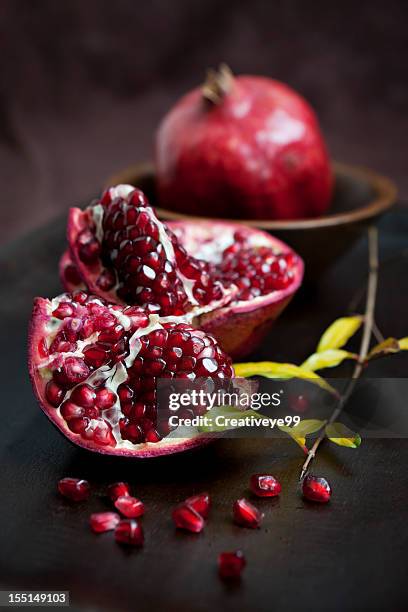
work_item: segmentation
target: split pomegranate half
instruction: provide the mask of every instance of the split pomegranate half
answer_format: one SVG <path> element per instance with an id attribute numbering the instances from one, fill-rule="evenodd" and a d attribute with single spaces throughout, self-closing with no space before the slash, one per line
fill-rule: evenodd
<path id="1" fill-rule="evenodd" d="M 269 327 L 286 306 L 300 285 L 303 277 L 303 262 L 288 246 L 265 232 L 233 223 L 184 221 L 164 223 L 158 220 L 142 192 L 129 185 L 120 185 L 106 190 L 101 198 L 84 210 L 71 208 L 68 225 L 69 251 L 63 255 L 60 265 L 60 273 L 65 289 L 70 291 L 77 287 L 86 286 L 90 292 L 110 302 L 142 306 L 150 313 L 162 316 L 182 316 L 188 322 L 216 336 L 223 349 L 234 359 L 241 358 L 252 351 L 259 343 Z"/>
<path id="2" fill-rule="evenodd" d="M 234 377 L 231 359 L 219 346 L 214 337 L 172 317 L 161 319 L 155 314 L 148 314 L 142 307 L 113 305 L 95 296 L 80 291 L 61 295 L 51 300 L 36 298 L 31 323 L 29 345 L 29 370 L 35 392 L 43 410 L 64 435 L 77 445 L 102 453 L 138 457 L 146 457 L 174 453 L 203 444 L 209 440 L 201 432 L 186 439 L 172 434 L 166 412 L 157 410 L 157 380 L 178 378 L 193 381 L 200 378 L 222 381 Z"/>

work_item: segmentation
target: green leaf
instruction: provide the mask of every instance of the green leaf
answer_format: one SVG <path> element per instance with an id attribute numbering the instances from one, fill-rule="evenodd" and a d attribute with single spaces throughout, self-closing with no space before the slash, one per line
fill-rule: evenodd
<path id="1" fill-rule="evenodd" d="M 376 358 L 384 356 L 391 354 L 397 353 L 401 350 L 401 346 L 399 341 L 391 337 L 384 340 L 384 341 L 373 347 L 367 356 L 367 361 Z"/>
<path id="2" fill-rule="evenodd" d="M 313 371 L 321 369 L 335 367 L 341 364 L 345 359 L 353 359 L 355 360 L 359 357 L 355 354 L 341 349 L 329 349 L 324 351 L 312 354 L 302 365 L 302 369 L 309 371 Z"/>
<path id="3" fill-rule="evenodd" d="M 359 315 L 348 317 L 343 317 L 336 320 L 329 326 L 322 336 L 319 343 L 316 352 L 319 353 L 331 349 L 338 349 L 343 347 L 348 341 L 359 329 L 363 321 L 363 317 Z"/>
<path id="4" fill-rule="evenodd" d="M 408 337 L 406 337 L 404 338 L 399 340 L 399 346 L 401 350 L 408 350 Z"/>
<path id="5" fill-rule="evenodd" d="M 325 429 L 325 433 L 330 441 L 338 445 L 347 447 L 352 448 L 358 448 L 361 443 L 361 439 L 360 435 L 352 431 L 340 422 L 333 422 L 335 423 L 328 424 Z"/>
<path id="6" fill-rule="evenodd" d="M 315 384 L 338 397 L 338 392 L 328 383 L 321 377 L 314 372 L 303 369 L 302 367 L 287 363 L 269 362 L 254 362 L 250 363 L 246 363 L 234 364 L 235 374 L 238 377 L 261 376 L 273 379 L 286 379 L 297 378 L 305 380 Z"/>
<path id="7" fill-rule="evenodd" d="M 204 415 L 208 424 L 198 427 L 198 431 L 208 433 L 227 431 L 232 429 L 236 429 L 241 426 L 217 425 L 216 420 L 216 416 L 222 416 L 229 420 L 234 419 L 240 419 L 247 416 L 254 416 L 258 418 L 267 418 L 257 412 L 250 409 L 246 410 L 238 410 L 237 408 L 229 406 L 223 406 L 219 407 L 214 407 Z"/>

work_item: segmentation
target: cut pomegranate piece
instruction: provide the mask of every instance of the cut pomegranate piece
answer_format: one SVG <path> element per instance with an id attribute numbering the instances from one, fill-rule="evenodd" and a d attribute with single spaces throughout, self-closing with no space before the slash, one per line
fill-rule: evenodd
<path id="1" fill-rule="evenodd" d="M 35 391 L 43 409 L 55 425 L 74 443 L 94 451 L 111 454 L 142 457 L 173 453 L 209 442 L 208 435 L 197 432 L 189 438 L 168 437 L 170 430 L 165 410 L 157 415 L 157 378 L 180 378 L 192 381 L 201 376 L 211 379 L 213 385 L 225 385 L 225 380 L 234 376 L 231 358 L 222 351 L 213 337 L 184 322 L 173 320 L 160 320 L 156 314 L 149 315 L 139 306 L 125 307 L 109 304 L 100 298 L 81 292 L 56 297 L 52 300 L 36 299 L 31 326 L 30 355 L 30 373 Z M 72 309 L 72 314 L 61 319 L 53 315 L 61 303 L 68 304 Z M 60 345 L 69 341 L 69 351 Z"/>
<path id="2" fill-rule="evenodd" d="M 202 516 L 193 508 L 184 503 L 177 506 L 173 511 L 172 516 L 174 523 L 176 527 L 182 529 L 195 533 L 201 532 L 205 525 L 205 522 Z"/>
<path id="3" fill-rule="evenodd" d="M 143 546 L 144 542 L 144 535 L 143 530 L 140 524 L 134 519 L 124 519 L 119 522 L 115 529 L 115 539 L 118 543 L 127 545 L 132 546 L 139 547 Z"/>
<path id="4" fill-rule="evenodd" d="M 67 477 L 62 479 L 58 483 L 58 492 L 69 500 L 77 502 L 86 500 L 89 496 L 90 492 L 90 487 L 89 482 L 83 479 Z"/>
<path id="5" fill-rule="evenodd" d="M 252 504 L 247 500 L 245 498 L 241 498 L 234 503 L 233 508 L 233 514 L 235 523 L 241 526 L 252 528 L 258 528 L 260 525 L 264 515 Z"/>
<path id="6" fill-rule="evenodd" d="M 117 510 L 124 516 L 128 518 L 137 518 L 144 514 L 144 504 L 138 499 L 127 494 L 117 498 L 114 503 Z"/>
<path id="7" fill-rule="evenodd" d="M 253 474 L 250 479 L 250 488 L 253 493 L 259 497 L 271 497 L 278 496 L 281 491 L 281 485 L 272 475 L 268 474 Z"/>
<path id="8" fill-rule="evenodd" d="M 235 579 L 240 578 L 242 572 L 246 565 L 246 561 L 243 553 L 239 550 L 231 552 L 224 552 L 220 554 L 218 558 L 218 562 L 219 574 L 221 578 L 226 579 Z"/>
<path id="9" fill-rule="evenodd" d="M 241 357 L 255 348 L 271 324 L 279 315 L 300 285 L 303 274 L 303 262 L 287 245 L 267 233 L 238 224 L 218 222 L 159 222 L 140 191 L 126 184 L 110 188 L 99 200 L 83 211 L 72 209 L 70 216 L 68 234 L 71 255 L 65 254 L 61 263 L 61 278 L 67 289 L 72 290 L 75 285 L 65 279 L 67 266 L 72 266 L 71 254 L 81 280 L 93 293 L 112 302 L 144 305 L 151 313 L 162 315 L 188 315 L 189 319 L 216 336 L 223 348 L 234 358 Z M 101 247 L 90 254 L 88 246 L 96 243 Z"/>
<path id="10" fill-rule="evenodd" d="M 120 497 L 130 495 L 130 489 L 128 484 L 124 482 L 118 482 L 112 484 L 108 486 L 108 496 L 112 499 L 110 500 L 115 501 Z"/>
<path id="11" fill-rule="evenodd" d="M 114 530 L 120 521 L 120 517 L 117 513 L 113 512 L 101 512 L 99 513 L 95 513 L 90 516 L 90 526 L 92 530 L 96 533 L 101 533 L 109 531 Z"/>
<path id="12" fill-rule="evenodd" d="M 211 505 L 211 501 L 209 493 L 202 493 L 188 498 L 185 500 L 185 504 L 191 507 L 199 514 L 205 519 L 208 518 L 209 513 Z"/>
<path id="13" fill-rule="evenodd" d="M 302 485 L 302 491 L 303 497 L 308 500 L 323 503 L 327 503 L 330 499 L 332 491 L 329 482 L 324 478 L 311 475 L 307 475 L 304 479 Z"/>

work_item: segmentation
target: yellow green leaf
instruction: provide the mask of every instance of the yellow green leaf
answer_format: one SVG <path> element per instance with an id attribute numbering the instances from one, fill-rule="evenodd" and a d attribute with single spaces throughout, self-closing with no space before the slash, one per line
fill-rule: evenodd
<path id="1" fill-rule="evenodd" d="M 325 432 L 329 440 L 338 445 L 347 447 L 352 448 L 358 448 L 361 443 L 361 439 L 360 435 L 354 432 L 338 421 L 333 423 L 329 424 L 325 427 Z"/>
<path id="2" fill-rule="evenodd" d="M 314 372 L 303 369 L 302 367 L 287 363 L 269 362 L 252 362 L 244 363 L 234 364 L 235 374 L 238 377 L 262 376 L 267 378 L 276 379 L 285 379 L 298 378 L 309 381 L 317 385 L 335 395 L 338 396 L 338 392 L 326 381 Z"/>
<path id="3" fill-rule="evenodd" d="M 313 371 L 321 369 L 335 367 L 341 364 L 345 359 L 356 359 L 359 357 L 355 354 L 341 349 L 329 349 L 324 351 L 312 354 L 302 365 L 302 369 L 309 371 Z"/>
<path id="4" fill-rule="evenodd" d="M 343 317 L 336 320 L 329 326 L 323 334 L 318 345 L 316 352 L 322 352 L 331 349 L 338 349 L 343 347 L 348 341 L 359 329 L 363 321 L 363 317 L 359 315 L 348 317 Z"/>
<path id="5" fill-rule="evenodd" d="M 367 360 L 371 360 L 371 359 L 391 354 L 397 353 L 401 350 L 401 346 L 399 341 L 391 337 L 384 340 L 384 341 L 373 347 L 367 356 Z"/>
<path id="6" fill-rule="evenodd" d="M 408 350 L 408 337 L 406 337 L 404 338 L 399 340 L 399 346 L 401 350 Z"/>

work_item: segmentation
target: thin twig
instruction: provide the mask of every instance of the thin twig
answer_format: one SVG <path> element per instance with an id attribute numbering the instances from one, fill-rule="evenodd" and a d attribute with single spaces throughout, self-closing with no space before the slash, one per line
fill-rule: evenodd
<path id="1" fill-rule="evenodd" d="M 378 327 L 375 320 L 373 322 L 373 328 L 372 330 L 375 337 L 378 343 L 380 343 L 384 342 L 385 338 Z"/>
<path id="2" fill-rule="evenodd" d="M 375 306 L 378 280 L 378 229 L 371 225 L 368 231 L 368 246 L 369 262 L 368 283 L 364 322 L 363 333 L 359 353 L 359 358 L 354 368 L 353 373 L 344 393 L 340 398 L 337 406 L 328 420 L 327 425 L 336 421 L 354 390 L 357 381 L 361 375 L 364 367 L 364 361 L 369 349 L 371 337 L 373 331 Z M 302 481 L 306 475 L 311 464 L 321 443 L 325 438 L 324 429 L 312 446 L 302 467 L 299 480 Z"/>

